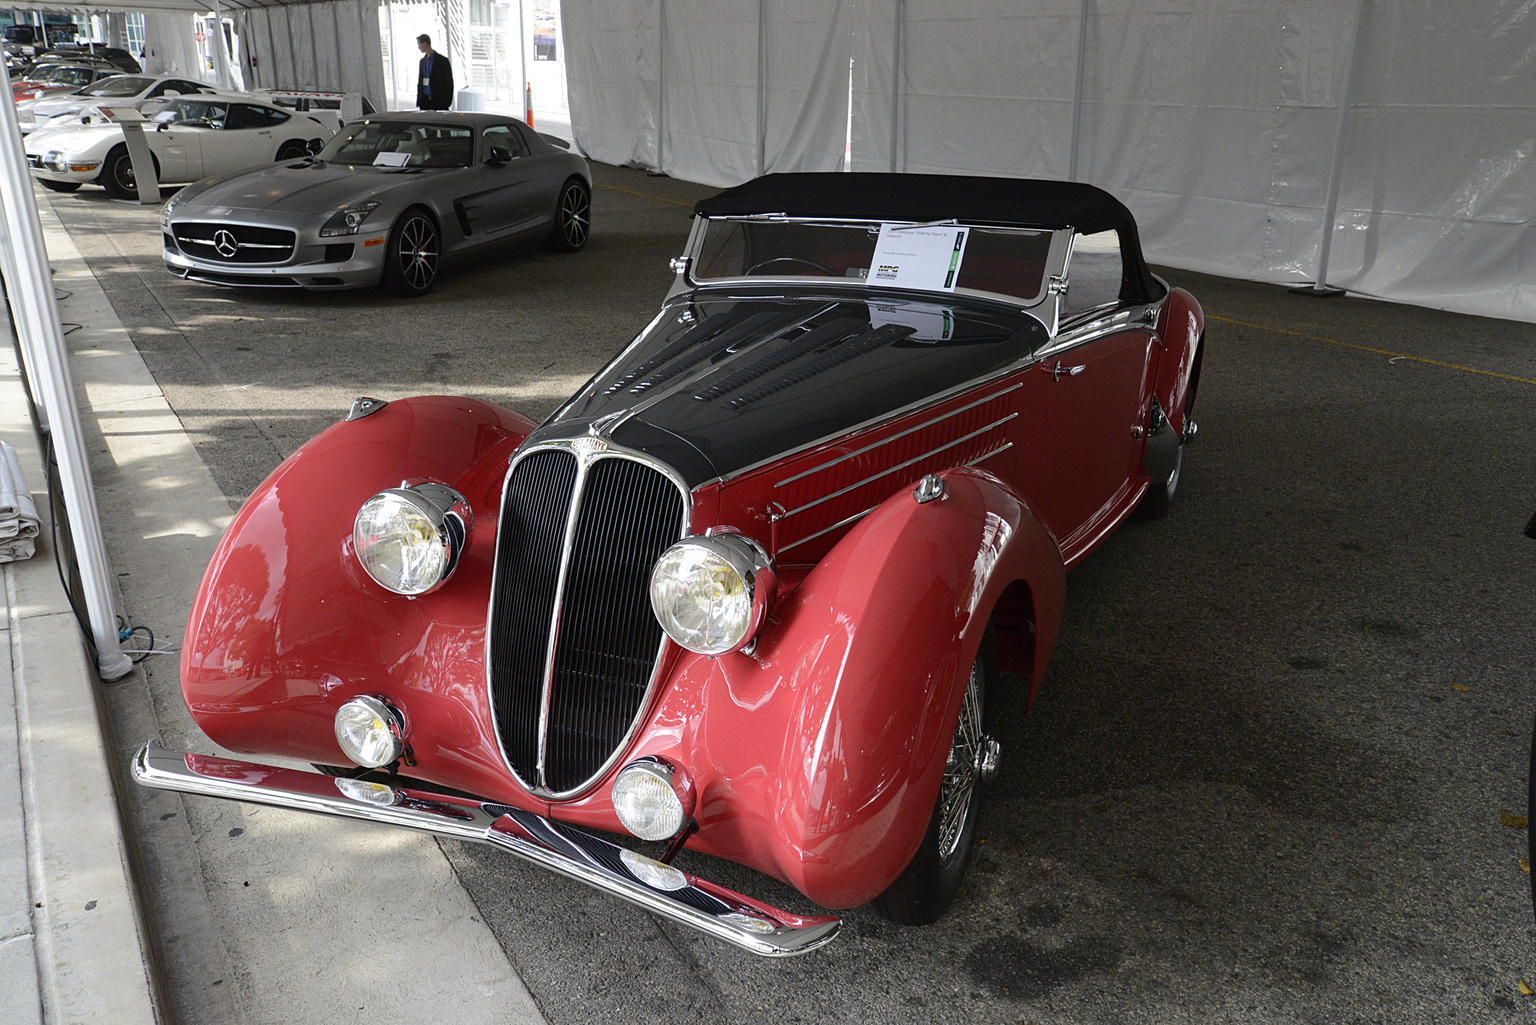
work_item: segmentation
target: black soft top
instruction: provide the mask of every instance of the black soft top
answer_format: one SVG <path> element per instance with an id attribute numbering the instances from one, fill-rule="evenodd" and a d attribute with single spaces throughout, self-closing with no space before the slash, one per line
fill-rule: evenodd
<path id="1" fill-rule="evenodd" d="M 1119 236 L 1125 267 L 1121 299 L 1128 302 L 1145 302 L 1162 296 L 1164 290 L 1146 267 L 1134 218 L 1128 208 L 1106 191 L 1090 184 L 1052 180 L 953 175 L 825 172 L 821 173 L 779 173 L 762 176 L 694 204 L 698 216 L 728 216 L 772 213 L 798 217 L 924 222 L 950 219 L 1044 229 L 1074 228 L 1082 234 L 1114 229 Z"/>

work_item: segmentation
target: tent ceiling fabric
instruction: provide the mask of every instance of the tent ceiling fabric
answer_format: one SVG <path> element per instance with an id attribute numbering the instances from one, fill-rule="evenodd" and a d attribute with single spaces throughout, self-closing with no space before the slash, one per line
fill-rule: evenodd
<path id="1" fill-rule="evenodd" d="M 1110 190 L 1136 213 L 1150 260 L 1187 269 L 1281 283 L 1309 282 L 1316 273 L 1340 100 L 1351 80 L 1328 283 L 1368 295 L 1469 313 L 1536 322 L 1536 157 L 1531 144 L 1531 76 L 1510 71 L 1536 65 L 1536 6 L 1525 0 L 1274 0 L 1042 0 L 1033 4 L 949 0 L 562 0 L 572 129 L 579 146 L 600 161 L 640 163 L 686 179 L 728 187 L 764 171 L 851 169 L 1065 178 L 1072 175 Z M 1362 25 L 1357 59 L 1350 60 L 1357 11 Z"/>

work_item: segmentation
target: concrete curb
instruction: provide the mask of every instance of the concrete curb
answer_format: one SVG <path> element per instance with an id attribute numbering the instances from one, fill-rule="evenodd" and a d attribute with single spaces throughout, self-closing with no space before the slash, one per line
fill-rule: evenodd
<path id="1" fill-rule="evenodd" d="M 161 1020 L 146 966 L 148 948 L 131 879 L 99 713 L 95 679 L 80 631 L 55 571 L 47 525 L 51 519 L 42 456 L 30 422 L 15 351 L 8 342 L 0 350 L 0 437 L 15 446 L 45 527 L 34 558 L 2 567 L 7 609 L 1 635 L 7 642 L 0 664 L 8 686 L 0 687 L 0 825 L 8 836 L 24 836 L 24 858 L 10 845 L 0 861 L 0 1000 L 24 1022 L 112 1022 L 126 1025 L 150 1025 Z M 30 992 L 24 978 L 29 963 L 32 969 Z"/>

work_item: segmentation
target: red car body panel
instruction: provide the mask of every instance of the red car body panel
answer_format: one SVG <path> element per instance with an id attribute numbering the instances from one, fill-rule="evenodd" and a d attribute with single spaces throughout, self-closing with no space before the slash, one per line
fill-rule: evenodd
<path id="1" fill-rule="evenodd" d="M 971 670 L 990 627 L 1001 668 L 1025 674 L 1032 702 L 1061 626 L 1065 573 L 1123 520 L 1151 485 L 1149 437 L 1188 436 L 1187 414 L 1198 381 L 1204 316 L 1190 295 L 1177 289 L 1114 309 L 1102 328 L 1078 322 L 1063 336 L 1029 313 L 993 302 L 943 312 L 956 333 L 936 338 L 874 325 L 861 297 L 683 296 L 545 425 L 474 399 L 435 397 L 399 400 L 325 431 L 286 460 L 243 506 L 219 545 L 196 596 L 183 645 L 181 681 L 188 708 L 208 737 L 229 750 L 346 766 L 332 729 L 337 708 L 359 694 L 385 695 L 406 716 L 407 747 L 401 773 L 575 825 L 622 832 L 610 796 L 614 775 L 635 758 L 654 755 L 685 773 L 696 799 L 690 847 L 760 869 L 832 909 L 864 904 L 884 892 L 910 862 L 927 832 Z M 524 786 L 510 770 L 492 709 L 487 622 L 508 468 L 519 447 L 576 440 L 668 465 L 689 495 L 691 534 L 729 528 L 756 540 L 776 564 L 778 583 L 767 621 L 749 650 L 706 658 L 666 642 L 628 740 L 602 773 L 556 801 Z M 453 575 L 438 589 L 413 599 L 384 590 L 364 572 L 351 546 L 355 514 L 373 494 L 423 479 L 455 488 L 474 511 L 467 544 Z M 829 359 L 814 375 L 771 377 L 822 341 L 867 360 Z M 803 412 L 792 443 L 756 439 L 780 408 Z M 918 502 L 912 485 L 929 473 L 945 482 L 941 499 Z M 838 414 L 814 405 L 870 381 Z M 822 391 L 797 395 L 807 379 Z M 954 371 L 937 389 L 929 378 Z"/>

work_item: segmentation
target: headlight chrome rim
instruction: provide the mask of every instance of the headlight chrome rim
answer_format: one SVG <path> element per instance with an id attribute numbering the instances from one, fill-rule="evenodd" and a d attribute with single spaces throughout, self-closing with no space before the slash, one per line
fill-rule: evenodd
<path id="1" fill-rule="evenodd" d="M 338 745 L 345 756 L 360 767 L 378 768 L 392 764 L 404 755 L 408 729 L 404 715 L 396 706 L 379 696 L 363 694 L 353 697 L 339 707 L 334 718 L 333 729 Z"/>
<path id="2" fill-rule="evenodd" d="M 611 793 L 615 815 L 624 829 L 642 840 L 661 841 L 671 839 L 688 827 L 694 812 L 694 788 L 688 774 L 665 760 L 654 756 L 644 756 L 626 765 L 615 775 Z M 649 797 L 663 802 L 662 806 L 642 806 L 636 803 Z"/>
<path id="3" fill-rule="evenodd" d="M 653 568 L 649 591 L 653 612 L 670 639 L 682 647 L 699 654 L 717 656 L 753 648 L 777 588 L 777 577 L 771 557 L 756 541 L 732 530 L 683 538 L 664 551 Z M 731 571 L 746 590 L 747 606 L 739 626 L 711 642 L 699 635 L 700 630 L 689 631 L 676 615 L 686 596 L 667 593 L 684 582 L 676 578 L 677 571 L 691 565 L 695 568 L 707 560 L 713 561 L 715 568 Z"/>
<path id="4" fill-rule="evenodd" d="M 407 480 L 399 487 L 380 492 L 363 503 L 354 519 L 353 548 L 360 564 L 371 579 L 387 590 L 413 598 L 434 592 L 450 578 L 460 562 L 473 528 L 473 512 L 464 496 L 449 486 L 429 480 Z M 412 513 L 424 519 L 432 535 L 417 542 L 423 550 L 418 554 L 433 565 L 418 579 L 407 582 L 408 569 L 402 557 L 398 572 L 387 572 L 381 546 L 407 544 L 406 531 L 397 528 L 394 533 L 380 532 L 369 526 L 377 515 L 396 518 Z M 390 505 L 396 506 L 393 514 L 386 511 Z"/>

